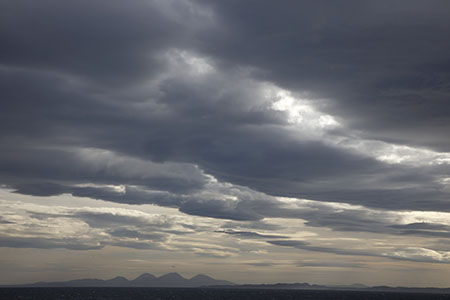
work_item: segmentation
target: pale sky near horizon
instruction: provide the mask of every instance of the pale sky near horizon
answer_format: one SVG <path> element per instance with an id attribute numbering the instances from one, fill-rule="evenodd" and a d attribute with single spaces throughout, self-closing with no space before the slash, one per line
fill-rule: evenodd
<path id="1" fill-rule="evenodd" d="M 131 279 L 145 272 L 157 275 L 175 271 L 186 277 L 201 273 L 239 283 L 307 282 L 319 284 L 352 284 L 450 287 L 450 39 L 450 1 L 287 1 L 120 0 L 42 1 L 5 0 L 0 5 L 0 284 L 123 276 Z"/>

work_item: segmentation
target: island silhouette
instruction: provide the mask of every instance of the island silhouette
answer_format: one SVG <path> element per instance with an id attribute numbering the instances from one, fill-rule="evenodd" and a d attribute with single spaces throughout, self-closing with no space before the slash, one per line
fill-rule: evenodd
<path id="1" fill-rule="evenodd" d="M 340 285 L 329 286 L 305 283 L 285 283 L 263 284 L 238 284 L 225 280 L 218 280 L 203 274 L 198 274 L 188 279 L 175 272 L 171 272 L 158 277 L 149 273 L 143 273 L 134 279 L 130 280 L 122 276 L 118 276 L 107 280 L 97 279 L 78 279 L 74 280 L 49 282 L 43 281 L 27 284 L 0 286 L 1 287 L 129 287 L 168 288 L 203 288 L 264 289 L 291 289 L 314 290 L 336 290 L 392 292 L 427 293 L 450 294 L 450 288 L 420 287 L 402 287 L 380 286 L 367 286 L 362 284 Z"/>
<path id="2" fill-rule="evenodd" d="M 189 279 L 187 279 L 175 272 L 171 272 L 158 277 L 149 273 L 144 273 L 132 280 L 128 280 L 126 277 L 118 276 L 108 280 L 96 279 L 79 279 L 67 281 L 46 282 L 44 281 L 28 284 L 16 285 L 14 286 L 33 287 L 191 287 L 214 286 L 233 286 L 235 283 L 224 280 L 218 280 L 203 274 L 196 275 Z"/>

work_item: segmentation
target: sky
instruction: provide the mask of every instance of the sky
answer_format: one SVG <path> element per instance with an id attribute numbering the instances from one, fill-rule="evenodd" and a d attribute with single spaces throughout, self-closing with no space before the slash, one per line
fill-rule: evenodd
<path id="1" fill-rule="evenodd" d="M 108 279 L 120 275 L 132 279 L 145 272 L 157 275 L 175 271 L 186 277 L 201 273 L 239 283 L 305 282 L 334 285 L 352 284 L 450 287 L 450 38 L 450 2 L 434 0 L 261 1 L 251 0 L 113 0 L 41 1 L 3 0 L 0 6 L 0 284 L 92 278 Z"/>

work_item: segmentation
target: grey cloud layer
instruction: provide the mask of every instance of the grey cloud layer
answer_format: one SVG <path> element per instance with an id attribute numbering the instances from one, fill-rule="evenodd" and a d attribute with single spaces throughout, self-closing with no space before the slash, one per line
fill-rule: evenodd
<path id="1" fill-rule="evenodd" d="M 5 214 L 0 225 L 0 247 L 49 249 L 62 248 L 70 250 L 98 250 L 110 246 L 130 248 L 138 250 L 160 250 L 172 252 L 186 251 L 194 255 L 218 258 L 229 257 L 247 251 L 266 250 L 269 245 L 295 248 L 315 252 L 349 256 L 360 256 L 386 258 L 419 262 L 450 263 L 449 250 L 442 249 L 446 242 L 439 242 L 431 247 L 418 244 L 406 246 L 400 241 L 397 245 L 378 245 L 372 248 L 363 241 L 358 242 L 359 247 L 341 247 L 346 244 L 323 244 L 320 238 L 315 240 L 313 234 L 311 241 L 294 239 L 299 232 L 289 233 L 278 227 L 271 227 L 265 222 L 248 223 L 250 228 L 266 228 L 259 232 L 246 229 L 247 222 L 210 221 L 206 218 L 195 218 L 187 216 L 175 216 L 144 213 L 136 210 L 113 208 L 77 208 L 40 206 L 2 201 L 1 207 Z M 391 228 L 411 228 L 442 231 L 448 231 L 448 225 L 440 224 L 414 223 L 388 226 L 389 222 L 385 221 L 385 230 L 376 233 L 402 235 L 402 232 L 395 232 Z M 343 264 L 334 264 L 335 267 L 361 267 L 361 264 Z M 326 206 L 316 213 L 327 217 Z M 321 266 L 314 263 L 303 262 L 300 266 Z M 340 216 L 346 219 L 352 218 L 351 212 Z M 303 212 L 304 216 L 314 214 L 314 211 L 306 212 L 306 206 Z M 261 266 L 268 266 L 257 262 L 248 265 Z M 418 234 L 430 238 L 436 237 L 436 235 Z M 231 239 L 222 239 L 219 235 L 227 235 Z M 395 215 L 391 218 L 398 220 L 400 216 Z M 231 240 L 236 238 L 240 241 L 235 243 Z M 238 226 L 239 230 L 229 229 Z M 382 228 L 380 220 L 377 225 Z M 325 204 L 317 203 L 318 207 Z M 422 243 L 428 244 L 426 239 Z M 333 265 L 328 263 L 322 265 Z"/>
<path id="2" fill-rule="evenodd" d="M 26 209 L 26 205 L 22 204 L 16 205 L 8 205 L 2 204 L 4 210 L 9 213 L 8 218 L 13 220 L 8 223 L 3 223 L 0 229 L 0 246 L 16 248 L 40 248 L 44 249 L 63 248 L 71 250 L 97 250 L 109 246 L 117 246 L 138 249 L 166 249 L 165 242 L 176 225 L 173 218 L 161 215 L 151 215 L 131 210 L 100 208 L 82 208 L 78 209 L 59 207 L 49 208 L 44 206 L 38 207 L 33 206 Z M 184 229 L 184 233 L 192 233 L 192 230 Z M 49 211 L 44 212 L 45 208 Z"/>
<path id="3" fill-rule="evenodd" d="M 336 254 L 340 255 L 357 256 L 362 256 L 383 257 L 398 260 L 404 260 L 420 262 L 450 263 L 450 257 L 449 252 L 442 252 L 424 248 L 411 247 L 403 249 L 387 249 L 383 252 L 372 250 L 363 250 L 345 249 L 329 247 L 315 246 L 307 242 L 296 240 L 275 240 L 273 241 L 268 241 L 268 243 L 275 245 L 288 247 L 292 247 L 303 250 Z"/>
<path id="4" fill-rule="evenodd" d="M 331 100 L 323 104 L 323 108 L 340 117 L 352 127 L 361 129 L 365 135 L 390 141 L 450 150 L 447 135 L 450 125 L 448 99 L 450 95 L 448 53 L 450 49 L 450 42 L 445 37 L 450 27 L 448 2 L 440 0 L 424 2 L 415 1 L 349 1 L 344 5 L 327 1 L 285 1 L 281 2 L 261 1 L 199 1 L 204 5 L 211 6 L 216 13 L 222 29 L 218 35 L 215 31 L 203 38 L 209 42 L 201 50 L 222 60 L 254 66 L 260 70 L 262 78 L 273 80 L 292 89 L 310 91 L 318 97 Z"/>
<path id="5" fill-rule="evenodd" d="M 41 196 L 65 193 L 122 203 L 139 204 L 150 203 L 178 208 L 188 214 L 240 221 L 257 221 L 266 217 L 305 218 L 310 226 L 326 226 L 336 230 L 447 236 L 445 230 L 384 227 L 386 223 L 368 222 L 364 213 L 343 221 L 343 214 L 331 213 L 325 218 L 286 208 L 270 195 L 349 203 L 384 209 L 449 211 L 449 190 L 440 179 L 450 176 L 449 165 L 421 168 L 386 164 L 366 155 L 327 144 L 321 139 L 312 140 L 294 132 L 286 120 L 286 114 L 272 109 L 273 97 L 265 95 L 264 84 L 271 82 L 296 92 L 308 91 L 315 107 L 334 115 L 345 125 L 343 129 L 322 134 L 334 136 L 357 132 L 362 136 L 448 150 L 448 52 L 450 46 L 444 37 L 449 25 L 447 2 L 433 1 L 426 5 L 412 0 L 404 10 L 398 3 L 386 11 L 387 2 L 351 2 L 351 11 L 328 2 L 305 2 L 233 1 L 210 2 L 162 1 L 109 2 L 76 1 L 65 6 L 56 0 L 30 4 L 20 1 L 4 1 L 2 5 L 0 38 L 2 43 L 0 77 L 2 95 L 0 117 L 0 182 L 22 193 Z M 208 174 L 236 186 L 212 184 Z M 123 186 L 121 192 L 104 185 Z"/>

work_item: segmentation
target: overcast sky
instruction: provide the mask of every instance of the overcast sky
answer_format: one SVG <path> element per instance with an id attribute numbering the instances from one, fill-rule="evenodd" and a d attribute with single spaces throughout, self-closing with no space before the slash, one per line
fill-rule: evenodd
<path id="1" fill-rule="evenodd" d="M 116 0 L 38 1 L 4 0 L 0 2 L 0 284 L 93 277 L 108 279 L 121 274 L 131 279 L 146 271 L 157 275 L 175 271 L 187 277 L 200 273 L 237 282 L 307 282 L 321 284 L 349 284 L 427 286 L 450 286 L 450 2 L 446 0 L 353 1 L 159 0 Z"/>

